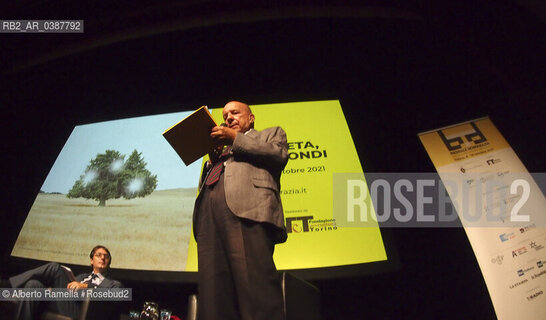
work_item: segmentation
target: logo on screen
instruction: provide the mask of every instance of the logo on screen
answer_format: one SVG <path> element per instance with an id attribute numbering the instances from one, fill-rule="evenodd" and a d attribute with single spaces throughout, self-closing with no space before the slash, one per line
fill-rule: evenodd
<path id="1" fill-rule="evenodd" d="M 338 229 L 335 219 L 321 219 L 313 220 L 313 216 L 300 216 L 298 217 L 294 217 L 286 218 L 286 225 L 287 233 L 317 232 L 328 231 L 334 231 Z"/>
<path id="2" fill-rule="evenodd" d="M 292 232 L 296 233 L 307 232 L 309 231 L 309 221 L 313 219 L 313 216 L 301 216 L 299 217 L 292 217 L 286 218 L 286 225 L 287 233 L 292 233 Z"/>
<path id="3" fill-rule="evenodd" d="M 472 131 L 468 130 L 468 131 L 461 132 L 447 136 L 441 129 L 437 131 L 439 135 L 449 151 L 455 151 L 459 150 L 463 148 L 463 146 L 469 147 L 480 144 L 487 141 L 486 137 L 483 134 L 480 129 L 476 126 L 474 122 L 470 122 L 469 124 L 472 128 Z"/>

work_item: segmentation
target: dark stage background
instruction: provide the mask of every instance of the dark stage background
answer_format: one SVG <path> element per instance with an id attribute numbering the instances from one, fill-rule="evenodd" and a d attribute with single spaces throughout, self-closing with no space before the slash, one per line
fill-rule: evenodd
<path id="1" fill-rule="evenodd" d="M 90 4 L 74 4 L 68 1 L 23 1 L 15 5 L 0 4 L 0 19 L 85 19 L 85 34 L 0 34 L 2 162 L 1 249 L 0 275 L 4 277 L 19 272 L 21 263 L 10 257 L 11 248 L 45 177 L 75 125 L 145 115 L 181 111 L 181 107 L 193 108 L 204 104 L 221 107 L 229 99 L 241 99 L 253 104 L 326 99 L 340 99 L 365 172 L 434 172 L 434 168 L 416 135 L 420 132 L 489 115 L 531 173 L 544 171 L 545 41 L 545 6 L 534 1 L 404 1 L 284 2 L 249 6 L 235 1 L 213 1 L 158 2 L 143 5 L 133 1 L 103 1 Z M 389 229 L 394 254 L 399 256 L 398 268 L 387 271 L 311 282 L 321 289 L 323 319 L 495 319 L 493 307 L 474 255 L 462 228 L 440 229 Z M 134 307 L 140 308 L 144 299 L 158 299 L 180 314 L 184 312 L 187 294 L 195 290 L 195 284 L 180 280 L 170 284 L 151 277 L 146 280 L 126 279 L 126 284 L 134 289 Z"/>

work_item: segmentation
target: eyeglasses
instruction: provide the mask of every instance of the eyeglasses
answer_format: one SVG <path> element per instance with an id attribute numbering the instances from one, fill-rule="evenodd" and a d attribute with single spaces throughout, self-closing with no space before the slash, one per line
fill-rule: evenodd
<path id="1" fill-rule="evenodd" d="M 107 254 L 101 253 L 95 253 L 94 256 L 100 258 L 104 257 L 106 259 L 110 259 L 110 255 L 106 253 Z"/>

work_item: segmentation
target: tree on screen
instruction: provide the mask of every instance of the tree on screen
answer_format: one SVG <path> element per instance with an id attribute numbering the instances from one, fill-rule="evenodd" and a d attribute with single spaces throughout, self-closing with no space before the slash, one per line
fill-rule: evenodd
<path id="1" fill-rule="evenodd" d="M 157 175 L 152 175 L 150 171 L 146 169 L 146 162 L 142 159 L 142 154 L 135 149 L 125 162 L 125 156 L 114 150 L 107 150 L 102 154 L 98 154 L 95 158 L 91 160 L 85 171 L 74 184 L 66 196 L 69 198 L 75 198 L 82 197 L 88 199 L 93 199 L 99 201 L 99 206 L 105 206 L 108 199 L 117 199 L 121 197 L 128 199 L 139 197 L 144 197 L 152 193 L 155 189 L 157 185 Z"/>

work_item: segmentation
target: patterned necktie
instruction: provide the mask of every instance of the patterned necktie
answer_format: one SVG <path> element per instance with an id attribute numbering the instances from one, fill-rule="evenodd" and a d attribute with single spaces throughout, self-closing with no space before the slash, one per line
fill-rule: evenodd
<path id="1" fill-rule="evenodd" d="M 216 183 L 219 179 L 224 165 L 225 160 L 227 160 L 231 148 L 227 147 L 223 153 L 221 155 L 218 161 L 213 167 L 210 171 L 205 183 L 207 185 L 212 185 Z"/>

